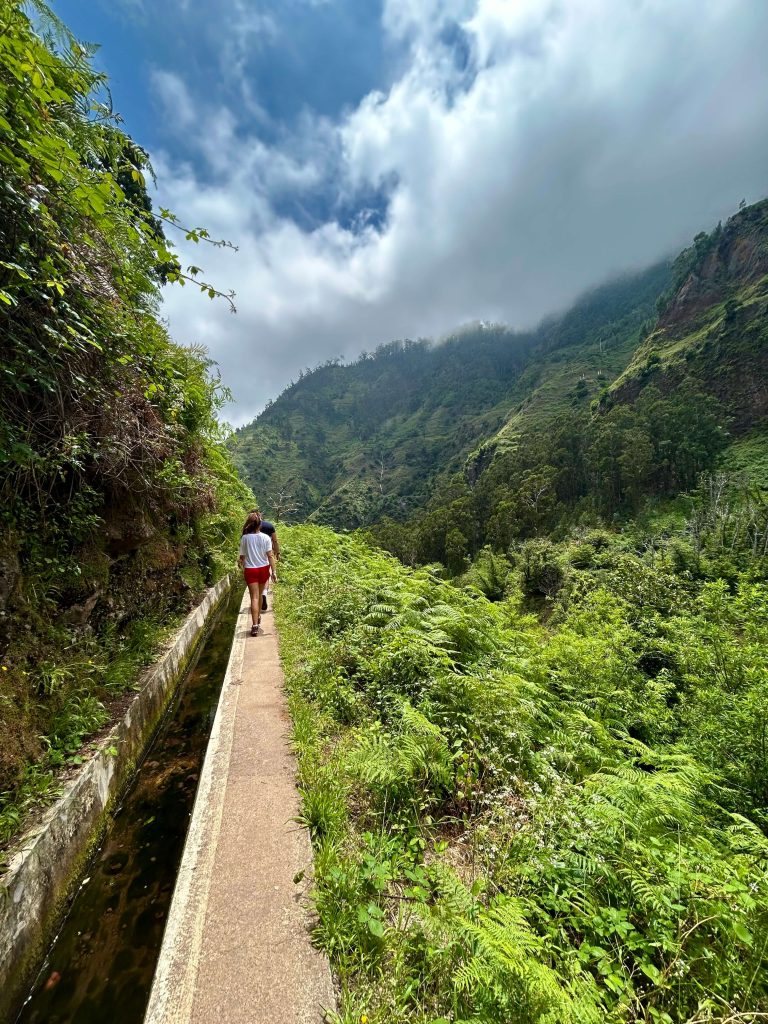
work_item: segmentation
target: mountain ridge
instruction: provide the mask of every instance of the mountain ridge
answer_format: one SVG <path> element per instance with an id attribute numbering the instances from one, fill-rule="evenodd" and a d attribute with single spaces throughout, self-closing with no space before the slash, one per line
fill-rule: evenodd
<path id="1" fill-rule="evenodd" d="M 570 417 L 600 417 L 619 407 L 632 408 L 649 389 L 663 401 L 686 388 L 717 402 L 717 415 L 733 437 L 743 436 L 768 418 L 768 199 L 740 210 L 709 233 L 702 232 L 676 258 L 618 278 L 588 292 L 563 313 L 526 332 L 484 323 L 455 333 L 437 345 L 424 340 L 391 342 L 347 365 L 333 360 L 301 376 L 252 422 L 236 432 L 230 444 L 235 463 L 267 509 L 298 518 L 342 528 L 368 526 L 385 519 L 403 520 L 455 499 L 461 488 L 473 489 L 494 464 L 496 477 L 509 472 L 519 446 L 529 447 Z"/>
<path id="2" fill-rule="evenodd" d="M 587 293 L 562 315 L 548 318 L 532 331 L 516 331 L 503 325 L 478 326 L 455 333 L 437 345 L 424 340 L 389 343 L 347 365 L 332 360 L 301 376 L 250 424 L 236 430 L 230 444 L 235 463 L 266 507 L 291 505 L 297 517 L 339 526 L 359 526 L 387 514 L 402 519 L 426 503 L 438 482 L 463 469 L 469 456 L 503 428 L 541 384 L 566 374 L 567 380 L 540 394 L 543 415 L 555 410 L 564 393 L 589 376 L 593 393 L 601 380 L 621 370 L 634 349 L 639 330 L 654 312 L 656 299 L 669 284 L 669 263 L 664 261 L 636 274 L 624 275 Z"/>

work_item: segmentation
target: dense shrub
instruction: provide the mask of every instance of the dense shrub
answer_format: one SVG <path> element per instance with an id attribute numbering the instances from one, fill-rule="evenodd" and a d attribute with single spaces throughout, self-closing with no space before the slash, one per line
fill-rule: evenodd
<path id="1" fill-rule="evenodd" d="M 762 830 L 765 795 L 765 693 L 766 599 L 765 586 L 742 579 L 734 589 L 673 576 L 653 546 L 638 554 L 608 533 L 590 538 L 595 560 L 569 570 L 568 582 L 551 604 L 547 631 L 522 611 L 524 594 L 512 587 L 506 599 L 489 602 L 467 578 L 450 583 L 428 570 L 411 570 L 361 541 L 316 528 L 296 527 L 289 533 L 278 608 L 296 730 L 306 822 L 313 831 L 316 854 L 317 941 L 328 951 L 343 985 L 340 1021 L 417 1022 L 689 1022 L 750 1020 L 768 1012 L 765 951 L 768 945 L 768 843 Z M 535 546 L 546 563 L 562 554 L 554 544 Z M 331 632 L 325 626 L 337 605 L 344 613 Z"/>
<path id="2" fill-rule="evenodd" d="M 517 562 L 520 570 L 524 592 L 529 596 L 553 598 L 562 586 L 565 574 L 563 565 L 556 548 L 551 542 L 545 539 L 536 539 L 523 542 L 517 555 Z"/>
<path id="3" fill-rule="evenodd" d="M 179 266 L 146 194 L 145 177 L 152 174 L 145 153 L 119 129 L 103 76 L 91 68 L 89 50 L 76 42 L 41 3 L 33 24 L 19 0 L 0 0 L 0 310 L 2 341 L 0 376 L 0 753 L 0 844 L 14 831 L 26 803 L 51 789 L 54 768 L 76 754 L 84 738 L 107 719 L 107 702 L 134 681 L 137 667 L 151 655 L 161 625 L 183 610 L 231 564 L 237 524 L 249 496 L 231 466 L 216 415 L 225 396 L 205 352 L 172 344 L 158 314 L 158 282 L 197 277 Z M 165 227 L 176 222 L 166 211 Z"/>

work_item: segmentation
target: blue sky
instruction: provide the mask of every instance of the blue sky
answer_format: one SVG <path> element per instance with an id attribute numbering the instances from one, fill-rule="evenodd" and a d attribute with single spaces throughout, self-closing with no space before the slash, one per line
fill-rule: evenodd
<path id="1" fill-rule="evenodd" d="M 564 307 L 586 288 L 674 251 L 739 205 L 768 195 L 768 3 L 759 0 L 474 0 L 55 0 L 53 7 L 81 39 L 102 44 L 96 63 L 110 74 L 114 102 L 132 135 L 149 150 L 158 175 L 158 200 L 189 224 L 199 224 L 239 245 L 239 251 L 180 251 L 221 286 L 237 291 L 238 315 L 186 288 L 166 291 L 165 312 L 177 341 L 206 344 L 236 397 L 227 414 L 235 424 L 249 419 L 301 369 L 337 355 L 351 356 L 397 337 L 440 336 L 465 322 L 484 318 L 524 327 Z"/>
<path id="2" fill-rule="evenodd" d="M 231 21 L 227 22 L 226 4 L 221 5 L 225 17 L 219 17 L 217 4 L 178 0 L 56 0 L 53 8 L 81 40 L 99 44 L 98 66 L 110 75 L 116 108 L 125 118 L 127 129 L 151 149 L 165 143 L 165 110 L 158 105 L 151 78 L 153 72 L 166 69 L 183 77 L 194 100 L 214 96 L 238 111 L 245 122 L 253 116 L 253 110 L 243 103 L 242 80 L 265 113 L 260 125 L 263 136 L 273 142 L 295 126 L 300 116 L 308 110 L 317 116 L 335 118 L 347 107 L 356 105 L 370 90 L 387 85 L 387 60 L 383 51 L 381 0 L 270 0 L 230 5 Z"/>

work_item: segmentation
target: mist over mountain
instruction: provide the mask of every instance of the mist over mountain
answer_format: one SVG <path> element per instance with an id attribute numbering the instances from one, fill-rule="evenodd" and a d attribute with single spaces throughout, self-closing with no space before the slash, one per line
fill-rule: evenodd
<path id="1" fill-rule="evenodd" d="M 423 340 L 391 342 L 347 365 L 334 359 L 302 375 L 253 422 L 237 431 L 230 446 L 239 469 L 264 505 L 297 518 L 346 527 L 369 525 L 387 517 L 400 521 L 435 504 L 462 485 L 471 489 L 490 465 L 513 450 L 532 448 L 547 431 L 569 419 L 596 423 L 615 405 L 632 405 L 650 384 L 663 396 L 694 385 L 720 403 L 723 429 L 741 435 L 766 418 L 765 280 L 768 273 L 768 201 L 740 211 L 709 234 L 703 232 L 674 260 L 621 278 L 589 293 L 564 314 L 547 320 L 534 330 L 520 333 L 498 324 L 480 324 L 456 333 L 439 344 Z"/>
<path id="2" fill-rule="evenodd" d="M 531 332 L 518 332 L 499 324 L 485 324 L 463 329 L 438 344 L 425 340 L 395 341 L 347 365 L 333 360 L 299 377 L 254 422 L 236 431 L 231 448 L 239 469 L 266 506 L 288 502 L 297 517 L 346 526 L 360 526 L 386 514 L 401 518 L 428 501 L 438 481 L 461 469 L 466 456 L 518 415 L 545 419 L 570 402 L 569 393 L 578 387 L 591 395 L 625 369 L 638 343 L 640 329 L 654 314 L 656 301 L 671 281 L 668 262 L 634 275 L 623 277 L 587 294 L 564 315 L 550 319 Z"/>

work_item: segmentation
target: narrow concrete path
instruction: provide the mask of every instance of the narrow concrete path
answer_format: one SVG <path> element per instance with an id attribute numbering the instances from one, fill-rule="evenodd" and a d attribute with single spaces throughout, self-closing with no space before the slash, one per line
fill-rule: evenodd
<path id="1" fill-rule="evenodd" d="M 208 749 L 144 1024 L 320 1024 L 335 1001 L 328 962 L 310 943 L 307 891 L 312 859 L 309 836 L 293 822 L 299 808 L 294 759 L 288 741 L 289 725 L 276 632 L 271 610 L 262 616 L 263 634 L 250 638 L 247 591 L 240 609 L 232 652 Z M 293 880 L 301 871 L 306 874 L 299 885 Z"/>

